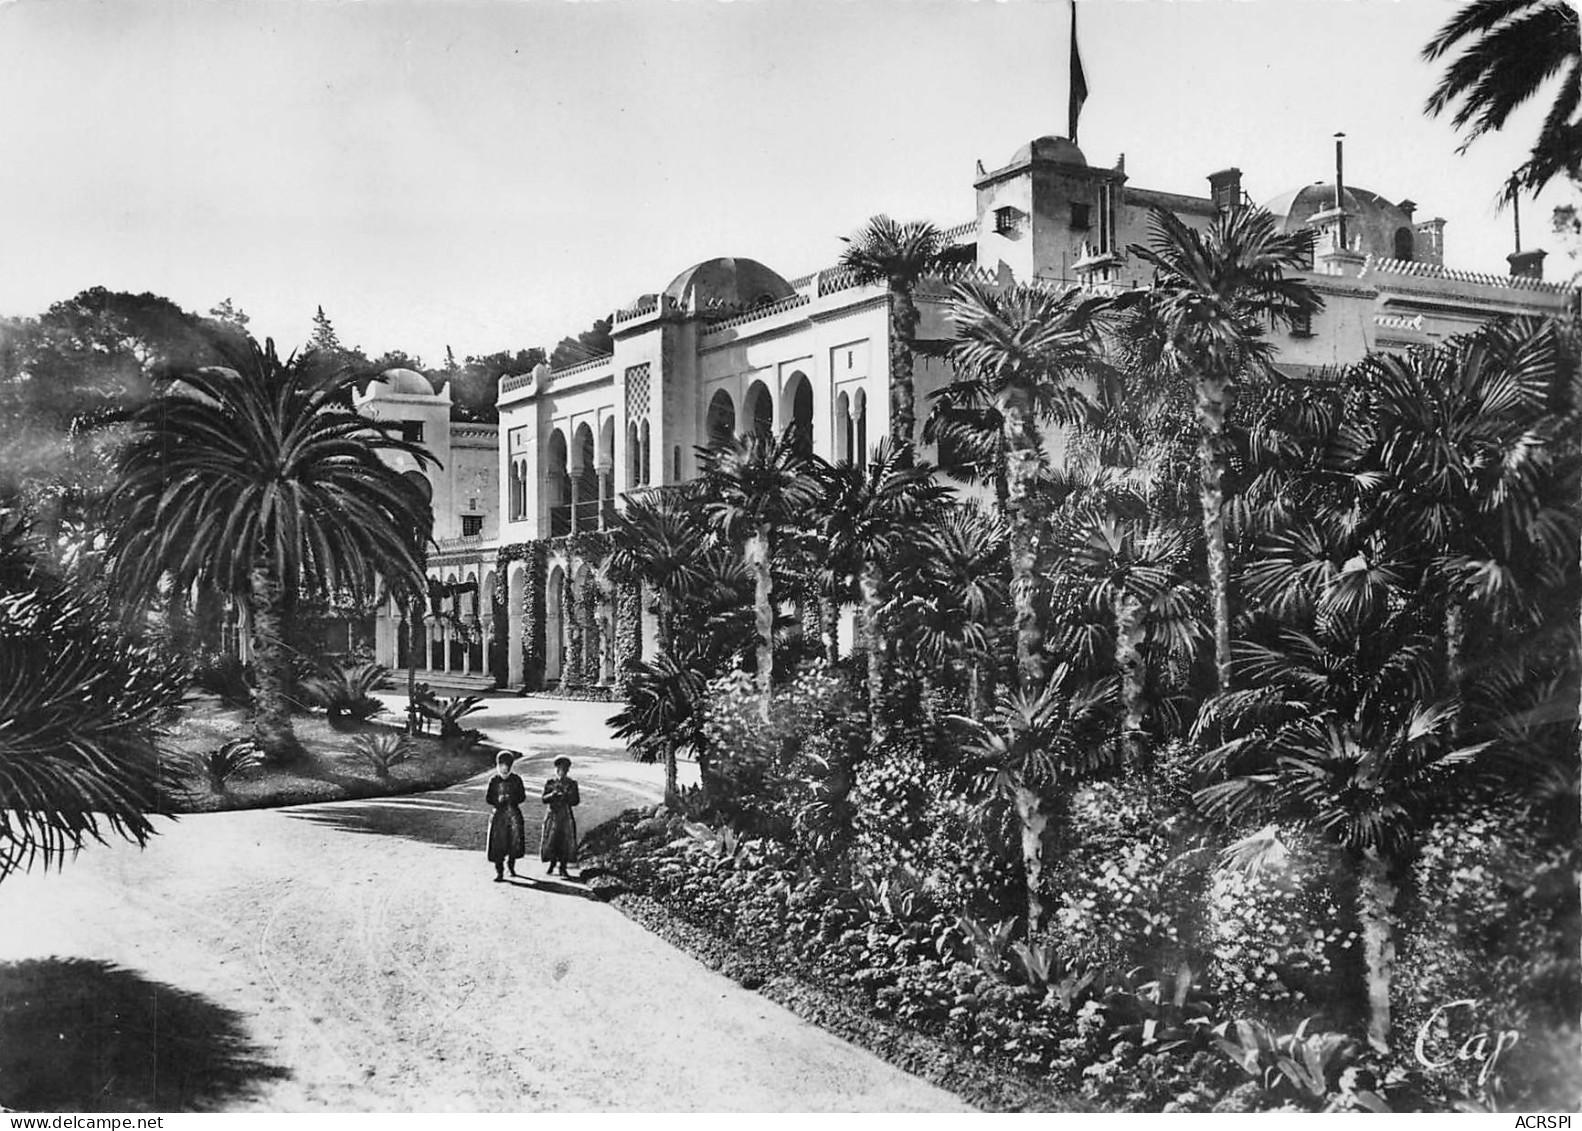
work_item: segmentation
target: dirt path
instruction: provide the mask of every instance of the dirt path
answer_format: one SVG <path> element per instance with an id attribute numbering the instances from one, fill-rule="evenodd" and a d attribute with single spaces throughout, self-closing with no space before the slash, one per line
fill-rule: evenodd
<path id="1" fill-rule="evenodd" d="M 481 851 L 484 776 L 425 796 L 185 817 L 140 851 L 128 844 L 92 848 L 59 873 L 19 875 L 0 884 L 0 1106 L 76 1110 L 695 1110 L 963 1110 L 957 1100 L 814 1028 L 677 952 L 572 884 L 548 880 L 531 861 L 520 882 L 495 885 Z M 570 754 L 583 792 L 582 828 L 660 795 L 659 768 L 634 765 L 603 734 L 608 705 L 498 698 L 480 720 L 492 737 L 528 755 L 519 768 L 532 794 L 556 753 Z"/>

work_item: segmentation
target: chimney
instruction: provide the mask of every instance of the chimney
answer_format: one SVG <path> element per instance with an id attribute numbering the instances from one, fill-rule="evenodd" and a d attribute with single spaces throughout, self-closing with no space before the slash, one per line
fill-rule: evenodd
<path id="1" fill-rule="evenodd" d="M 1444 230 L 1446 222 L 1443 218 L 1436 218 L 1426 221 L 1418 222 L 1414 225 L 1418 238 L 1415 242 L 1417 261 L 1441 267 L 1444 262 Z"/>
<path id="2" fill-rule="evenodd" d="M 1211 200 L 1217 210 L 1224 211 L 1238 206 L 1241 202 L 1241 170 L 1233 167 L 1208 175 L 1211 191 Z"/>
<path id="3" fill-rule="evenodd" d="M 1345 208 L 1343 166 L 1343 140 L 1345 136 L 1343 132 L 1336 132 L 1335 137 L 1335 157 L 1336 165 L 1335 188 L 1335 208 L 1338 213 L 1338 224 L 1337 247 L 1345 251 L 1348 247 L 1345 217 Z"/>
<path id="4" fill-rule="evenodd" d="M 1547 252 L 1541 249 L 1535 249 L 1523 252 L 1516 252 L 1506 257 L 1510 266 L 1510 277 L 1543 280 L 1543 261 Z"/>

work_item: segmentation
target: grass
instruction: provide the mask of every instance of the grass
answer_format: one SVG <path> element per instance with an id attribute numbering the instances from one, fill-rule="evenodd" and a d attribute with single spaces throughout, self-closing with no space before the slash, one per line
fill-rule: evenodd
<path id="1" fill-rule="evenodd" d="M 292 725 L 308 757 L 290 766 L 263 765 L 235 774 L 222 795 L 212 791 L 202 770 L 188 762 L 190 756 L 205 753 L 251 733 L 246 712 L 223 705 L 216 696 L 202 694 L 189 698 L 178 721 L 169 727 L 162 748 L 180 783 L 170 802 L 175 813 L 187 813 L 273 807 L 416 792 L 448 786 L 470 778 L 491 765 L 496 748 L 483 742 L 462 753 L 432 736 L 414 735 L 412 758 L 390 767 L 388 778 L 381 779 L 357 749 L 357 736 L 397 732 L 402 719 L 390 712 L 364 724 L 333 728 L 322 713 L 295 715 Z"/>

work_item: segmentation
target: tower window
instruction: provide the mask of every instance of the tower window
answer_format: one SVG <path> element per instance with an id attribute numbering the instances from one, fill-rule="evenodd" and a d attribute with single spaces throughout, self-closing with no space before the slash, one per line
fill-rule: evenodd
<path id="1" fill-rule="evenodd" d="M 1070 207 L 1070 227 L 1074 229 L 1085 230 L 1091 226 L 1091 208 L 1089 204 L 1084 202 L 1071 202 Z"/>
<path id="2" fill-rule="evenodd" d="M 1313 337 L 1312 321 L 1311 312 L 1303 311 L 1292 315 L 1290 332 L 1292 337 L 1303 338 Z"/>
<path id="3" fill-rule="evenodd" d="M 462 535 L 465 537 L 481 535 L 482 529 L 483 515 L 463 515 L 461 519 L 462 525 Z"/>
<path id="4" fill-rule="evenodd" d="M 410 443 L 422 443 L 424 439 L 424 423 L 420 420 L 402 420 L 401 425 L 401 437 L 403 441 Z"/>
<path id="5" fill-rule="evenodd" d="M 1393 250 L 1395 260 L 1410 262 L 1414 260 L 1414 234 L 1411 228 L 1402 226 L 1396 230 L 1393 241 L 1394 245 Z"/>
<path id="6" fill-rule="evenodd" d="M 1002 235 L 1010 235 L 1019 231 L 1021 215 L 1019 210 L 1011 206 L 1004 206 L 994 210 L 995 222 L 995 233 Z"/>

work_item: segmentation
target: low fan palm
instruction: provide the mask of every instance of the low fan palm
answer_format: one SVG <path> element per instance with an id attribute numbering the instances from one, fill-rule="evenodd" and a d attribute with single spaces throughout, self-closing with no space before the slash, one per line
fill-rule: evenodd
<path id="1" fill-rule="evenodd" d="M 818 459 L 809 455 L 791 427 L 780 437 L 753 433 L 698 452 L 704 475 L 699 486 L 705 512 L 723 539 L 742 545 L 742 561 L 755 580 L 754 606 L 757 643 L 757 675 L 764 717 L 768 718 L 773 679 L 775 610 L 772 575 L 776 539 L 784 528 L 803 522 L 819 496 Z"/>
<path id="2" fill-rule="evenodd" d="M 1016 690 L 1001 695 L 987 721 L 953 717 L 964 738 L 962 751 L 981 767 L 982 793 L 1008 797 L 1014 806 L 1020 832 L 1027 907 L 1027 933 L 1030 938 L 1044 919 L 1042 884 L 1046 847 L 1051 839 L 1063 839 L 1063 815 L 1075 785 L 1113 761 L 1113 747 L 1104 739 L 1111 729 L 1113 691 L 1103 682 L 1083 681 L 1063 664 L 1054 671 L 1047 686 L 1035 697 Z"/>
<path id="3" fill-rule="evenodd" d="M 1232 686 L 1230 571 L 1225 525 L 1226 426 L 1238 381 L 1266 370 L 1272 349 L 1263 332 L 1268 325 L 1286 325 L 1321 308 L 1322 300 L 1305 280 L 1285 277 L 1287 273 L 1311 268 L 1312 240 L 1311 232 L 1280 232 L 1272 215 L 1261 209 L 1234 208 L 1219 212 L 1205 233 L 1189 228 L 1172 213 L 1155 207 L 1150 214 L 1150 243 L 1129 249 L 1156 269 L 1149 322 L 1161 329 L 1164 356 L 1191 376 L 1194 383 L 1199 434 L 1199 483 L 1213 619 L 1216 671 L 1221 692 Z"/>
<path id="4" fill-rule="evenodd" d="M 1076 290 L 1056 291 L 1022 284 L 999 290 L 975 282 L 956 285 L 951 306 L 957 334 L 949 355 L 958 378 L 935 394 L 936 412 L 945 422 L 971 420 L 997 431 L 999 439 L 979 446 L 1004 458 L 1004 470 L 991 473 L 1005 483 L 1002 505 L 1011 526 L 1011 592 L 1015 607 L 1017 658 L 1025 694 L 1036 694 L 1044 685 L 1043 629 L 1037 609 L 1037 531 L 1040 516 L 1035 484 L 1047 470 L 1042 427 L 1072 425 L 1088 417 L 1110 375 L 1100 357 L 1098 325 L 1109 303 Z"/>
<path id="5" fill-rule="evenodd" d="M 184 373 L 133 417 L 131 438 L 120 459 L 121 480 L 110 499 L 114 580 L 124 594 L 143 601 L 155 595 L 163 577 L 179 590 L 206 584 L 246 603 L 258 676 L 254 739 L 271 760 L 290 759 L 299 753 L 286 696 L 290 670 L 282 623 L 282 605 L 287 594 L 340 592 L 358 600 L 375 596 L 379 580 L 422 576 L 422 557 L 414 531 L 424 540 L 433 523 L 424 494 L 380 457 L 383 452 L 403 453 L 423 465 L 433 462 L 426 449 L 398 438 L 396 424 L 371 421 L 342 407 L 337 401 L 355 379 L 348 370 L 325 372 L 306 357 L 278 358 L 271 340 L 261 348 L 249 338 L 245 344 L 224 340 L 216 345 L 227 366 Z"/>
<path id="6" fill-rule="evenodd" d="M 881 619 L 888 596 L 887 579 L 903 548 L 914 542 L 918 532 L 943 507 L 948 491 L 934 479 L 931 466 L 905 463 L 888 441 L 881 441 L 866 468 L 844 463 L 826 470 L 822 516 L 826 567 L 835 578 L 834 591 L 844 590 L 855 584 L 862 612 L 861 625 L 868 666 L 868 690 L 873 745 L 882 742 L 888 722 L 885 700 L 886 652 L 891 636 Z"/>

